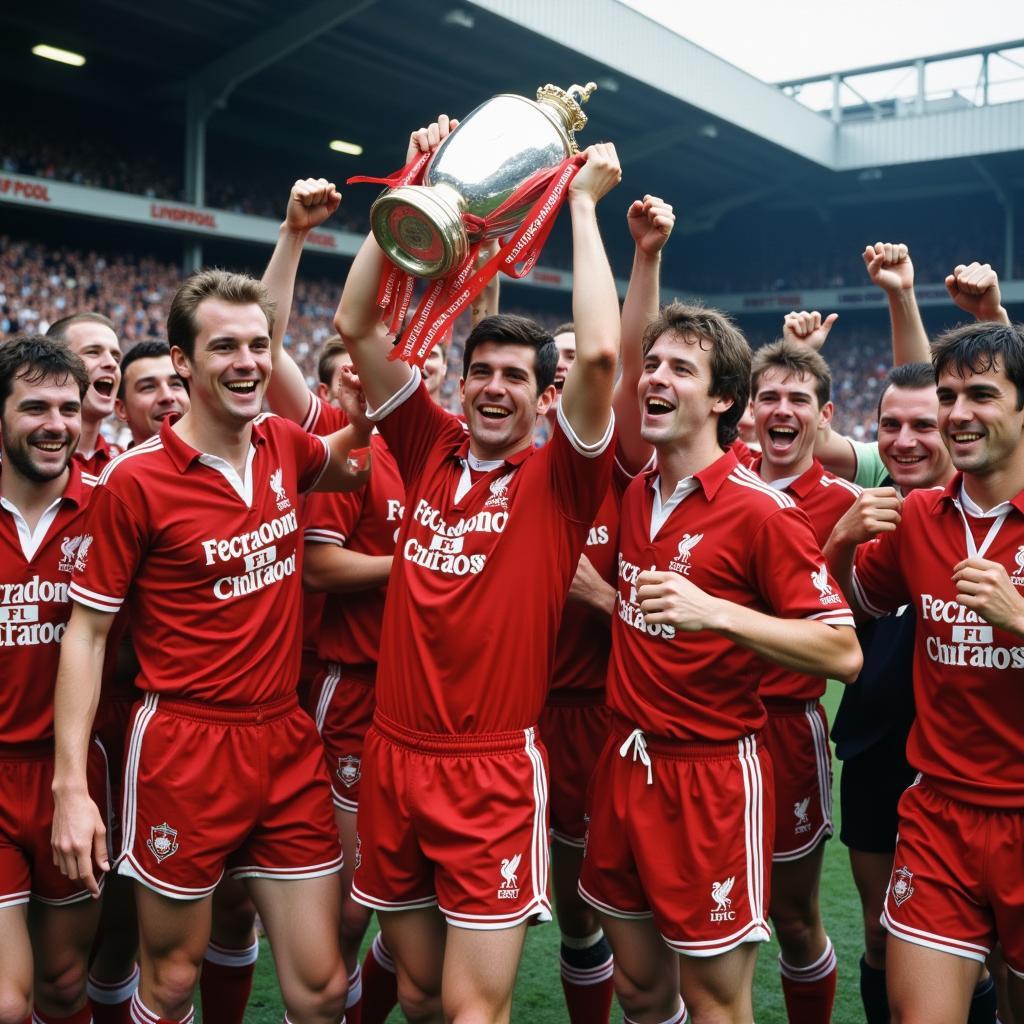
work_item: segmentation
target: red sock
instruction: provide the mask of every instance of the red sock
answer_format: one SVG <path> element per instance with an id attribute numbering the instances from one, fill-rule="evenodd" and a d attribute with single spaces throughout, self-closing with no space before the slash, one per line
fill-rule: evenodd
<path id="1" fill-rule="evenodd" d="M 90 973 L 87 990 L 92 1007 L 94 1024 L 131 1024 L 130 1009 L 131 997 L 137 988 L 140 973 L 138 965 L 134 965 L 132 973 L 123 981 L 110 983 L 97 981 Z"/>
<path id="2" fill-rule="evenodd" d="M 831 941 L 827 939 L 825 951 L 817 961 L 807 967 L 795 968 L 787 964 L 780 958 L 780 972 L 785 1003 L 790 1024 L 830 1024 L 837 984 L 837 962 Z"/>
<path id="3" fill-rule="evenodd" d="M 568 939 L 563 935 L 560 959 L 560 973 L 570 1024 L 605 1024 L 609 1021 L 613 992 L 613 961 L 611 947 L 600 931 L 596 938 L 592 936 L 583 940 Z"/>
<path id="4" fill-rule="evenodd" d="M 362 998 L 360 1006 L 361 1024 L 384 1024 L 391 1011 L 398 1004 L 397 989 L 397 982 L 394 965 L 379 932 L 367 953 L 361 968 L 362 990 Z"/>
<path id="5" fill-rule="evenodd" d="M 33 1014 L 29 1021 L 33 1024 L 77 1024 L 91 1024 L 93 1019 L 91 1007 L 87 1001 L 83 1008 L 69 1016 L 59 1016 L 45 1014 L 37 1007 L 33 1007 Z"/>
<path id="6" fill-rule="evenodd" d="M 185 1016 L 178 1021 L 160 1017 L 143 1004 L 137 991 L 132 995 L 131 1008 L 131 1024 L 194 1024 L 195 1015 L 194 1007 L 190 1007 Z"/>
<path id="7" fill-rule="evenodd" d="M 228 949 L 211 942 L 204 957 L 200 981 L 200 994 L 204 1020 L 224 1024 L 243 1024 L 246 1006 L 251 992 L 256 963 L 259 951 L 259 943 L 256 939 L 251 946 L 241 950 Z"/>

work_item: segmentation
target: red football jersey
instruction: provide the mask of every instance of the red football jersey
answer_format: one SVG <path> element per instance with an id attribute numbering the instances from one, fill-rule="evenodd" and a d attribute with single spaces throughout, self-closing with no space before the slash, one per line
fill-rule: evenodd
<path id="1" fill-rule="evenodd" d="M 994 626 L 960 604 L 952 578 L 954 565 L 974 554 L 1004 565 L 1014 587 L 1024 589 L 1024 491 L 988 516 L 970 514 L 980 512 L 962 493 L 962 477 L 959 473 L 947 487 L 913 491 L 906 497 L 898 530 L 877 537 L 857 550 L 853 582 L 856 598 L 866 612 L 878 616 L 909 603 L 916 611 L 914 690 L 917 712 L 906 749 L 910 764 L 955 799 L 984 806 L 1021 808 L 1024 801 L 1024 638 Z"/>
<path id="2" fill-rule="evenodd" d="M 671 508 L 654 535 L 658 479 L 656 468 L 642 475 L 627 488 L 622 507 L 617 602 L 608 688 L 608 705 L 647 732 L 686 741 L 723 741 L 741 738 L 764 725 L 765 712 L 757 691 L 766 664 L 759 656 L 712 631 L 682 632 L 668 625 L 648 625 L 640 609 L 635 584 L 640 573 L 649 569 L 678 572 L 712 595 L 777 617 L 818 619 L 834 626 L 855 624 L 838 585 L 831 578 L 807 517 L 788 496 L 770 487 L 728 452 L 705 469 L 678 485 L 682 500 Z"/>
<path id="3" fill-rule="evenodd" d="M 861 489 L 855 485 L 824 471 L 820 463 L 816 459 L 804 474 L 782 488 L 807 515 L 819 546 L 824 547 L 835 525 L 856 500 Z M 825 693 L 826 678 L 796 672 L 776 664 L 769 664 L 761 680 L 760 695 L 764 698 L 778 698 L 798 700 L 818 699 Z M 751 467 L 754 472 L 760 473 L 761 458 L 759 455 Z"/>
<path id="4" fill-rule="evenodd" d="M 603 699 L 606 682 L 611 639 L 610 621 L 592 608 L 574 600 L 567 600 L 556 642 L 555 664 L 551 687 L 552 691 L 597 691 L 596 699 Z M 621 490 L 611 485 L 607 490 L 595 520 L 588 532 L 583 554 L 587 556 L 601 577 L 614 587 L 616 575 Z"/>
<path id="5" fill-rule="evenodd" d="M 116 613 L 128 597 L 141 689 L 213 703 L 245 705 L 267 702 L 294 691 L 299 670 L 301 597 L 301 536 L 298 509 L 300 493 L 315 485 L 329 458 L 326 442 L 277 417 L 261 416 L 255 421 L 244 479 L 223 463 L 188 446 L 165 420 L 159 434 L 116 459 L 103 473 L 92 502 L 71 588 L 71 599 L 101 611 Z"/>
<path id="6" fill-rule="evenodd" d="M 305 416 L 300 425 L 305 430 L 310 433 L 320 435 L 327 435 L 343 428 L 348 425 L 347 415 L 339 408 L 330 404 L 311 391 L 309 395 L 309 405 Z"/>
<path id="7" fill-rule="evenodd" d="M 0 680 L 0 744 L 9 745 L 51 740 L 53 736 L 53 701 L 61 641 L 70 615 L 69 586 L 76 557 L 83 542 L 87 506 L 92 489 L 84 480 L 80 466 L 72 459 L 70 478 L 62 496 L 45 512 L 33 533 L 9 501 L 0 498 Z"/>
<path id="8" fill-rule="evenodd" d="M 369 555 L 393 555 L 404 510 L 405 490 L 395 461 L 382 437 L 376 433 L 371 439 L 372 467 L 369 483 L 358 491 L 347 493 L 325 493 L 310 495 L 303 537 L 306 543 L 332 544 Z M 387 586 L 356 593 L 326 594 L 318 648 L 320 660 L 339 663 L 368 678 L 374 677 L 379 656 L 381 627 Z"/>
<path id="9" fill-rule="evenodd" d="M 101 432 L 97 437 L 96 446 L 92 454 L 86 458 L 80 451 L 76 451 L 74 457 L 85 475 L 86 484 L 94 484 L 109 462 L 121 453 L 121 448 L 108 442 Z"/>
<path id="10" fill-rule="evenodd" d="M 488 733 L 526 728 L 536 723 L 550 683 L 556 636 L 571 579 L 610 480 L 613 456 L 611 423 L 606 438 L 589 450 L 571 436 L 565 419 L 543 450 L 528 446 L 494 468 L 473 473 L 467 433 L 459 420 L 434 404 L 414 372 L 408 384 L 374 414 L 394 456 L 406 486 L 406 508 L 386 600 L 377 683 L 378 708 L 385 716 L 409 728 L 432 733 Z"/>

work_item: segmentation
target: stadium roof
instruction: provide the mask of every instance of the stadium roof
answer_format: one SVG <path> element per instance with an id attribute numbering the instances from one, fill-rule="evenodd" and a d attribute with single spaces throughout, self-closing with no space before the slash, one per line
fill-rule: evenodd
<path id="1" fill-rule="evenodd" d="M 914 144 L 907 121 L 856 125 L 844 152 L 830 121 L 612 0 L 474 0 L 470 3 L 411 0 L 295 0 L 286 5 L 269 0 L 185 0 L 140 4 L 130 0 L 52 0 L 43 7 L 7 4 L 0 16 L 1 76 L 16 85 L 15 95 L 69 97 L 138 124 L 141 142 L 155 132 L 184 135 L 186 103 L 206 113 L 208 135 L 244 151 L 247 143 L 273 147 L 289 165 L 336 168 L 339 180 L 351 173 L 384 173 L 399 165 L 407 133 L 442 110 L 461 115 L 499 91 L 532 95 L 538 84 L 597 81 L 601 87 L 590 103 L 591 122 L 580 141 L 612 139 L 619 148 L 629 189 L 669 196 L 683 209 L 683 231 L 711 228 L 722 214 L 751 203 L 808 205 L 1010 189 L 1024 185 L 1024 162 L 1019 153 L 992 152 L 988 136 L 1013 141 L 1024 129 L 1023 104 L 970 112 L 999 122 L 967 138 L 974 151 L 954 159 L 892 166 L 876 174 L 878 148 L 900 142 L 908 159 L 927 160 L 928 145 Z M 41 41 L 86 54 L 86 67 L 75 70 L 32 57 L 30 48 Z M 365 147 L 359 158 L 324 155 L 329 140 L 347 139 Z"/>

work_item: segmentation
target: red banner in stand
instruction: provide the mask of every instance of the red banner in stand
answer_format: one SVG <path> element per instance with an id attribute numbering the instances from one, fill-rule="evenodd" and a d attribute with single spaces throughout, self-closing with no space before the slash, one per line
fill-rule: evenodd
<path id="1" fill-rule="evenodd" d="M 549 235 L 572 180 L 584 162 L 583 155 L 574 155 L 552 170 L 540 170 L 519 185 L 509 198 L 486 218 L 463 214 L 466 229 L 479 239 L 509 210 L 537 197 L 521 227 L 483 267 L 475 268 L 481 241 L 473 244 L 467 257 L 455 271 L 428 287 L 400 343 L 396 345 L 390 356 L 421 367 L 432 348 L 450 332 L 454 321 L 499 271 L 511 277 L 522 278 L 533 268 Z M 382 273 L 376 302 L 391 333 L 397 333 L 403 324 L 410 304 L 414 281 L 413 277 L 388 261 Z M 409 184 L 421 184 L 429 154 L 423 153 L 400 170 L 385 178 L 361 176 L 348 179 L 349 184 L 365 182 L 383 184 L 391 188 Z"/>

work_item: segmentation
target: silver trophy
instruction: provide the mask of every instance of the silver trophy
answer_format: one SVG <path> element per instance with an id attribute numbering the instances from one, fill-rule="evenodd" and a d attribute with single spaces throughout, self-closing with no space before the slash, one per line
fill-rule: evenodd
<path id="1" fill-rule="evenodd" d="M 532 195 L 516 207 L 507 210 L 484 231 L 464 225 L 463 213 L 484 219 L 504 204 L 520 185 L 540 170 L 552 170 L 579 151 L 574 134 L 588 123 L 582 107 L 597 86 L 592 81 L 585 86 L 573 85 L 567 91 L 550 84 L 538 89 L 536 102 L 515 94 L 500 94 L 473 110 L 441 144 L 427 165 L 422 185 L 403 185 L 383 193 L 371 207 L 371 226 L 378 244 L 392 262 L 414 276 L 432 279 L 444 277 L 461 265 L 475 241 L 506 234 L 519 227 L 537 196 Z"/>

